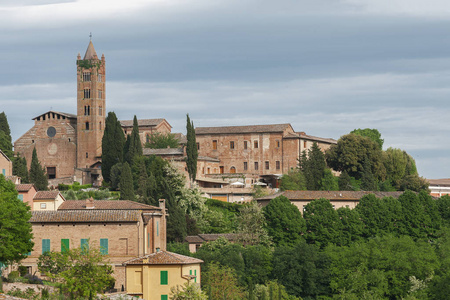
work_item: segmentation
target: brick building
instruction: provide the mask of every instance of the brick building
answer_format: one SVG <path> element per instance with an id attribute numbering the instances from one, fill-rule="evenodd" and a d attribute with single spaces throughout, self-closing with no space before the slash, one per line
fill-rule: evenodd
<path id="1" fill-rule="evenodd" d="M 0 174 L 1 174 L 6 177 L 12 176 L 12 162 L 0 149 Z"/>
<path id="2" fill-rule="evenodd" d="M 31 220 L 33 233 L 34 248 L 28 257 L 20 263 L 28 268 L 30 273 L 37 272 L 37 258 L 46 251 L 61 251 L 65 248 L 77 248 L 89 240 L 91 247 L 99 247 L 111 262 L 116 280 L 115 288 L 120 289 L 125 288 L 125 268 L 122 263 L 133 258 L 156 252 L 158 249 L 166 250 L 166 212 L 164 200 L 160 200 L 160 207 L 152 206 L 130 201 L 91 200 L 78 200 L 66 201 L 55 211 L 33 211 Z"/>

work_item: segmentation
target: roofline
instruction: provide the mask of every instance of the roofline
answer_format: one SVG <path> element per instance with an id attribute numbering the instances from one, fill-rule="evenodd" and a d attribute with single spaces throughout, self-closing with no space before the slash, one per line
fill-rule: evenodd
<path id="1" fill-rule="evenodd" d="M 1 154 L 10 162 L 12 162 L 10 158 L 9 160 L 9 158 L 0 148 L 0 154 Z"/>
<path id="2" fill-rule="evenodd" d="M 62 112 L 59 112 L 51 110 L 49 111 L 48 111 L 37 116 L 31 119 L 34 120 L 40 117 L 49 113 L 53 113 L 61 115 L 66 117 L 70 119 L 77 119 L 77 116 L 76 115 Z"/>
<path id="3" fill-rule="evenodd" d="M 291 124 L 289 123 L 283 123 L 281 124 L 268 124 L 248 125 L 242 125 L 224 126 L 204 127 L 197 127 L 196 126 L 195 131 L 198 129 L 209 128 L 235 128 L 242 127 L 261 126 L 269 126 L 286 125 L 286 127 L 289 127 L 295 132 Z M 248 133 L 255 132 L 254 129 L 253 131 L 244 132 L 240 132 L 220 133 L 199 133 L 195 132 L 196 135 L 202 135 L 221 134 L 225 134 L 223 135 L 230 134 L 244 134 Z M 257 133 L 269 133 L 278 132 L 282 132 L 285 130 L 275 130 L 271 131 L 262 131 Z"/>

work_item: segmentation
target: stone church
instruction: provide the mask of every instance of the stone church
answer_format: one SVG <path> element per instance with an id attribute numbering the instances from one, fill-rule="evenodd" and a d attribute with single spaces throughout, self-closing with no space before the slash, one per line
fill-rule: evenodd
<path id="1" fill-rule="evenodd" d="M 55 185 L 62 182 L 70 183 L 76 181 L 84 184 L 88 183 L 101 184 L 101 169 L 102 139 L 104 131 L 106 114 L 105 65 L 105 56 L 98 57 L 92 42 L 90 41 L 83 59 L 79 53 L 77 59 L 77 110 L 76 114 L 65 113 L 56 111 L 49 111 L 37 116 L 33 119 L 36 124 L 15 142 L 14 147 L 16 154 L 26 158 L 30 168 L 33 149 L 36 148 L 39 161 L 46 171 L 51 183 Z M 148 119 L 139 121 L 141 141 L 145 141 L 153 133 L 158 132 L 165 133 L 170 132 L 172 127 L 165 119 Z M 132 120 L 122 120 L 121 124 L 125 134 L 131 133 L 132 125 Z"/>

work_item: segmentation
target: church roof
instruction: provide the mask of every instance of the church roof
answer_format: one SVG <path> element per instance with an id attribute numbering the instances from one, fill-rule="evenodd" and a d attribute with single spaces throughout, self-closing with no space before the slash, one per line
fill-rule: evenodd
<path id="1" fill-rule="evenodd" d="M 157 119 L 138 119 L 138 126 L 156 126 L 165 121 L 165 119 L 161 118 Z M 124 127 L 133 127 L 133 120 L 120 120 L 121 126 Z"/>
<path id="2" fill-rule="evenodd" d="M 265 125 L 259 125 L 237 126 L 210 127 L 196 127 L 195 130 L 196 135 L 211 134 L 232 134 L 255 133 L 263 133 L 282 132 L 292 125 L 289 124 L 269 124 Z"/>
<path id="3" fill-rule="evenodd" d="M 76 115 L 67 113 L 54 111 L 50 110 L 50 111 L 44 113 L 33 118 L 32 120 L 34 120 L 38 118 L 48 114 L 51 113 L 57 114 L 65 117 L 71 119 L 76 119 L 77 117 Z"/>
<path id="4" fill-rule="evenodd" d="M 92 41 L 90 41 L 84 57 L 84 60 L 88 59 L 92 59 L 97 58 L 97 54 L 94 48 Z"/>

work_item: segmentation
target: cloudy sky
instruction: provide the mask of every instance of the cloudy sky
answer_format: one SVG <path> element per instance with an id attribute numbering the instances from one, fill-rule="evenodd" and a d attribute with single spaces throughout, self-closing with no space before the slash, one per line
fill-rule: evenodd
<path id="1" fill-rule="evenodd" d="M 116 112 L 120 119 L 130 119 L 136 114 L 138 118 L 166 118 L 173 127 L 173 132 L 185 132 L 185 117 L 188 112 L 196 126 L 208 126 L 291 123 L 295 130 L 322 137 L 338 138 L 356 128 L 378 128 L 385 141 L 384 147 L 402 148 L 415 157 L 420 175 L 429 178 L 450 178 L 450 171 L 450 2 L 446 0 L 156 0 L 2 0 L 0 6 L 0 111 L 6 111 L 15 141 L 33 125 L 32 118 L 51 109 L 71 113 L 76 112 L 76 57 L 79 51 L 84 56 L 92 31 L 94 45 L 99 56 L 104 52 L 107 62 L 107 110 Z"/>

